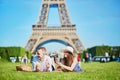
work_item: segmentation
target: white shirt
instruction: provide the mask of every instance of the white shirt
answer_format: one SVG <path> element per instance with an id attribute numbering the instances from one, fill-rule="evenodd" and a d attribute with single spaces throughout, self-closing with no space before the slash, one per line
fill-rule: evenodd
<path id="1" fill-rule="evenodd" d="M 43 60 L 42 61 L 38 61 L 34 63 L 37 64 L 41 65 L 40 66 L 40 72 L 43 72 L 47 70 L 47 64 L 46 66 L 47 62 L 50 66 L 48 69 L 51 73 L 52 69 L 52 61 L 50 57 L 46 55 L 45 55 Z"/>

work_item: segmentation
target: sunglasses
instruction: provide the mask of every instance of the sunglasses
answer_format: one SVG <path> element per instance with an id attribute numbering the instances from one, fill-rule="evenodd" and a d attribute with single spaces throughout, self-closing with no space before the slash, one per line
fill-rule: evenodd
<path id="1" fill-rule="evenodd" d="M 37 55 L 40 55 L 39 51 L 38 53 L 37 51 Z"/>
<path id="2" fill-rule="evenodd" d="M 37 55 L 43 54 L 45 53 L 41 53 L 37 52 Z"/>

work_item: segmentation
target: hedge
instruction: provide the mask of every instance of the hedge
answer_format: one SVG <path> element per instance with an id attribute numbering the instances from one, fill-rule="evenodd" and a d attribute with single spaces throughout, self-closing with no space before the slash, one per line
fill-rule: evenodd
<path id="1" fill-rule="evenodd" d="M 0 47 L 0 54 L 1 58 L 5 59 L 9 61 L 10 61 L 10 57 L 17 57 L 17 61 L 18 61 L 18 57 L 21 57 L 25 54 L 26 50 L 24 48 L 20 47 Z M 30 60 L 31 53 L 29 51 L 27 55 Z"/>
<path id="2" fill-rule="evenodd" d="M 85 55 L 87 52 L 92 54 L 92 56 L 104 56 L 106 51 L 108 53 L 109 53 L 110 56 L 114 56 L 113 55 L 117 57 L 119 56 L 120 52 L 120 46 L 94 46 L 96 47 L 89 48 L 85 51 L 83 53 L 83 57 L 85 57 Z"/>

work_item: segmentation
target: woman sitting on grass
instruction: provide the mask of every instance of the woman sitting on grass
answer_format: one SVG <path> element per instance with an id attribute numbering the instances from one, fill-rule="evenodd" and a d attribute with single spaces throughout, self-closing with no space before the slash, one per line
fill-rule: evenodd
<path id="1" fill-rule="evenodd" d="M 80 68 L 79 63 L 77 60 L 77 56 L 74 56 L 73 52 L 73 48 L 69 46 L 68 46 L 64 48 L 64 57 L 62 61 L 62 63 L 61 63 L 55 59 L 57 64 L 59 65 L 58 70 L 59 71 L 69 72 L 70 71 L 78 72 L 82 72 L 84 71 Z M 60 70 L 60 68 L 61 68 L 61 69 Z"/>

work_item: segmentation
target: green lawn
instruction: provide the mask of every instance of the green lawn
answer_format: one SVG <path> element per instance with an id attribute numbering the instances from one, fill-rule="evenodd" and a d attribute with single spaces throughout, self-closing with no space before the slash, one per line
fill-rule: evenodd
<path id="1" fill-rule="evenodd" d="M 20 63 L 13 63 L 7 62 L 2 60 L 2 62 L 0 59 L 0 80 L 120 80 L 120 63 L 116 62 L 102 63 L 97 62 L 87 63 L 82 63 L 82 67 L 85 71 L 86 69 L 86 72 L 79 73 L 75 72 L 42 72 L 44 73 L 40 72 L 42 73 L 38 72 L 20 72 L 16 71 L 16 68 L 14 67 Z"/>

